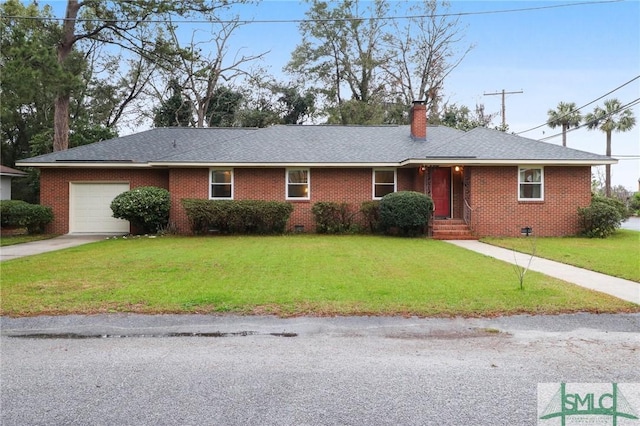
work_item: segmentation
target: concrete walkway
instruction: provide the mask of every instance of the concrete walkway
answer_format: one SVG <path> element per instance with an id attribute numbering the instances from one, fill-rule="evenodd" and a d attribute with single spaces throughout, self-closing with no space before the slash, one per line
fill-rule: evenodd
<path id="1" fill-rule="evenodd" d="M 103 240 L 109 236 L 103 235 L 86 234 L 84 235 L 65 235 L 49 239 L 7 246 L 0 248 L 0 261 L 2 261 L 59 250 L 77 246 L 97 241 Z"/>
<path id="2" fill-rule="evenodd" d="M 615 277 L 549 260 L 534 256 L 528 270 L 536 271 L 577 285 L 585 288 L 608 294 L 621 299 L 635 303 L 640 305 L 640 283 Z M 529 263 L 532 256 L 473 240 L 456 240 L 447 242 L 506 262 L 524 267 Z"/>

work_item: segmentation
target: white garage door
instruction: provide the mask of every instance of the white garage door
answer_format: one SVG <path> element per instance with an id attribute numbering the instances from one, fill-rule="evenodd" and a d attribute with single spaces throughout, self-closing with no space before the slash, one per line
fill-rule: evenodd
<path id="1" fill-rule="evenodd" d="M 129 183 L 72 183 L 70 187 L 70 233 L 128 233 L 130 229 L 129 221 L 113 218 L 110 206 L 113 199 L 118 195 L 129 190 Z"/>

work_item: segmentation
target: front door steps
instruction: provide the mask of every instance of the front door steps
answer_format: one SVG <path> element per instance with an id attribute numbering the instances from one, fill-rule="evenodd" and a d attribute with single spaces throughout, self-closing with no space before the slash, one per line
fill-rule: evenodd
<path id="1" fill-rule="evenodd" d="M 439 240 L 477 240 L 478 238 L 474 236 L 466 223 L 461 219 L 433 219 L 432 234 L 432 238 Z"/>

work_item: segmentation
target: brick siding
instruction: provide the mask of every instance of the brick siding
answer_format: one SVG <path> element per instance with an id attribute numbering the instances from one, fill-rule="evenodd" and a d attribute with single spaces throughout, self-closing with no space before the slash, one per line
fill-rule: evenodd
<path id="1" fill-rule="evenodd" d="M 191 233 L 190 229 L 189 222 L 184 209 L 180 201 L 185 198 L 209 199 L 209 169 L 171 169 L 169 179 L 169 190 L 171 194 L 170 223 L 179 233 Z"/>
<path id="2" fill-rule="evenodd" d="M 572 167 L 554 166 L 544 166 L 544 201 L 518 201 L 518 167 L 471 167 L 471 184 L 472 230 L 478 236 L 521 236 L 521 228 L 529 226 L 533 228 L 533 236 L 559 236 L 574 235 L 579 232 L 578 208 L 588 206 L 591 199 L 591 171 L 589 166 Z"/>
<path id="3" fill-rule="evenodd" d="M 70 169 L 66 168 L 54 169 L 43 168 L 40 174 L 40 204 L 51 207 L 55 218 L 46 228 L 44 232 L 58 234 L 65 234 L 69 232 L 70 183 L 129 183 L 131 189 L 143 186 L 155 186 L 168 189 L 168 170 L 114 169 Z"/>
<path id="4" fill-rule="evenodd" d="M 234 168 L 234 200 L 264 200 L 287 201 L 295 206 L 288 225 L 288 230 L 292 230 L 297 226 L 303 226 L 305 232 L 315 232 L 315 222 L 311 209 L 314 203 L 321 201 L 351 204 L 354 211 L 358 212 L 362 202 L 372 200 L 372 172 L 370 168 L 362 169 L 310 168 L 310 200 L 286 200 L 286 168 Z M 181 198 L 209 198 L 209 169 L 171 169 L 170 190 L 172 194 L 172 208 L 171 213 L 172 221 L 180 232 L 190 233 L 189 221 L 180 203 Z M 407 172 L 398 172 L 399 189 L 408 189 L 412 183 L 412 174 Z"/>
<path id="5" fill-rule="evenodd" d="M 544 201 L 518 201 L 518 168 L 514 166 L 496 167 L 467 166 L 470 177 L 470 204 L 473 209 L 472 230 L 478 236 L 518 236 L 522 227 L 531 226 L 535 236 L 556 236 L 576 234 L 579 230 L 577 208 L 589 205 L 591 172 L 589 166 L 571 167 L 544 166 Z M 189 223 L 180 201 L 184 198 L 209 199 L 209 168 L 177 168 L 169 170 L 117 169 L 60 169 L 41 170 L 41 203 L 53 208 L 54 220 L 47 228 L 46 232 L 63 234 L 69 232 L 69 182 L 128 182 L 131 188 L 153 185 L 168 189 L 171 194 L 171 223 L 180 233 L 191 233 Z M 314 232 L 315 224 L 311 209 L 314 203 L 322 201 L 352 204 L 353 211 L 358 212 L 362 202 L 372 200 L 372 168 L 310 168 L 310 200 L 290 201 L 295 207 L 288 225 L 289 231 L 298 225 L 304 226 L 304 232 Z M 286 168 L 234 168 L 234 199 L 267 200 L 286 201 Z M 397 169 L 397 189 L 424 192 L 425 184 L 424 172 L 418 168 Z M 463 207 L 463 189 L 462 174 L 454 172 L 452 180 L 453 190 L 453 217 L 461 218 Z"/>

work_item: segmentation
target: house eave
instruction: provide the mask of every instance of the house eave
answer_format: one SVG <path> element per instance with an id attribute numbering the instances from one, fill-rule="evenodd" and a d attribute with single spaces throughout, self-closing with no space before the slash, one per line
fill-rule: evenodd
<path id="1" fill-rule="evenodd" d="M 397 162 L 229 162 L 225 161 L 217 162 L 159 162 L 137 163 L 124 161 L 120 162 L 82 161 L 30 162 L 16 162 L 16 165 L 23 167 L 48 168 L 166 168 L 174 167 L 179 168 L 243 167 L 271 168 L 276 167 L 288 168 L 293 167 L 318 168 L 365 168 L 388 167 L 400 167 L 426 165 L 443 166 L 454 165 L 499 166 L 529 164 L 565 166 L 596 166 L 608 164 L 617 164 L 619 160 L 612 158 L 607 160 L 601 159 L 586 160 L 548 159 L 481 159 L 469 157 L 432 157 L 430 158 L 412 158 Z"/>
<path id="2" fill-rule="evenodd" d="M 400 163 L 400 166 L 415 165 L 465 165 L 470 166 L 474 165 L 481 166 L 494 166 L 517 165 L 526 164 L 566 166 L 595 166 L 609 164 L 617 164 L 619 160 L 612 158 L 607 160 L 601 159 L 586 160 L 584 159 L 577 160 L 561 159 L 486 159 L 455 157 L 439 157 L 437 158 L 414 158 L 405 160 Z"/>
<path id="3" fill-rule="evenodd" d="M 22 167 L 47 168 L 123 168 L 149 168 L 149 163 L 137 163 L 125 161 L 118 162 L 100 161 L 66 161 L 44 162 L 22 162 L 18 161 L 15 165 Z"/>
<path id="4" fill-rule="evenodd" d="M 300 167 L 309 168 L 319 168 L 323 167 L 330 168 L 351 168 L 374 167 L 398 167 L 401 165 L 396 162 L 346 162 L 344 163 L 336 162 L 248 162 L 160 162 L 150 162 L 151 167 L 178 167 L 182 168 L 221 167 L 244 167 L 271 168 L 275 167 L 282 168 Z"/>
<path id="5" fill-rule="evenodd" d="M 554 165 L 585 166 L 595 166 L 607 164 L 617 164 L 618 160 L 612 158 L 608 160 L 600 159 L 588 160 L 544 159 L 479 159 L 471 157 L 434 157 L 430 158 L 414 158 L 396 162 L 196 162 L 191 163 L 179 162 L 150 162 L 149 165 L 153 167 L 217 167 L 221 166 L 228 167 L 259 167 L 263 168 L 274 167 L 336 168 L 389 167 L 397 167 L 425 165 L 467 165 L 490 166 L 518 165 L 523 164 Z"/>

